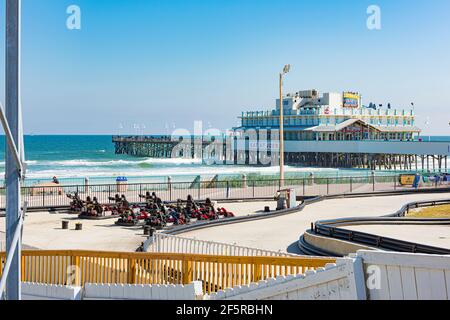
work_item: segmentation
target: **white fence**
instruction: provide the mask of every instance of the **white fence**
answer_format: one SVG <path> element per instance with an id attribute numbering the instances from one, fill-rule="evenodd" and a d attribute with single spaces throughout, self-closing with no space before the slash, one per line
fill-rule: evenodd
<path id="1" fill-rule="evenodd" d="M 364 270 L 367 279 L 368 297 L 371 300 L 450 300 L 450 256 L 436 256 L 420 254 L 411 254 L 382 252 L 360 251 L 357 255 L 362 258 L 364 262 Z"/>
<path id="2" fill-rule="evenodd" d="M 43 300 L 48 299 L 59 300 L 182 300 L 334 300 L 450 300 L 450 256 L 416 254 L 362 250 L 352 257 L 337 259 L 336 264 L 329 264 L 314 271 L 309 271 L 301 275 L 294 275 L 261 281 L 249 285 L 230 288 L 207 296 L 203 296 L 202 283 L 197 281 L 185 286 L 165 285 L 133 285 L 87 284 L 84 290 L 79 287 L 70 287 L 29 283 L 22 283 L 23 299 Z"/>
<path id="3" fill-rule="evenodd" d="M 33 283 L 22 283 L 22 299 L 25 300 L 199 300 L 203 299 L 202 283 L 197 281 L 187 285 L 136 285 L 126 284 L 122 285 L 104 284 L 86 284 L 84 288 L 56 285 L 52 285 Z"/>
<path id="4" fill-rule="evenodd" d="M 203 298 L 203 294 L 202 283 L 197 281 L 186 285 L 133 285 L 127 284 L 123 285 L 99 284 L 86 284 L 83 297 L 83 300 L 199 300 Z"/>
<path id="5" fill-rule="evenodd" d="M 181 253 L 198 254 L 217 255 L 240 256 L 296 256 L 287 253 L 240 246 L 233 244 L 229 244 L 210 241 L 206 241 L 158 233 L 156 233 L 144 243 L 144 251 L 160 253 Z"/>
<path id="6" fill-rule="evenodd" d="M 235 287 L 213 294 L 205 299 L 214 300 L 361 300 L 365 298 L 364 279 L 361 269 L 361 263 L 360 259 L 338 259 L 337 264 L 327 264 L 325 268 L 319 268 L 313 271 L 311 270 L 302 275 L 282 277 L 262 281 L 245 286 Z"/>
<path id="7" fill-rule="evenodd" d="M 22 300 L 81 300 L 82 288 L 80 287 L 73 287 L 57 285 L 53 285 L 34 283 L 27 283 L 23 282 L 21 285 L 22 295 Z"/>
<path id="8" fill-rule="evenodd" d="M 324 299 L 341 300 L 450 300 L 450 256 L 444 256 L 361 250 L 354 257 L 338 259 L 336 264 L 330 264 L 323 268 L 313 271 L 309 271 L 304 275 L 300 275 L 267 280 L 241 287 L 236 287 L 217 292 L 206 299 L 216 300 L 320 300 Z"/>

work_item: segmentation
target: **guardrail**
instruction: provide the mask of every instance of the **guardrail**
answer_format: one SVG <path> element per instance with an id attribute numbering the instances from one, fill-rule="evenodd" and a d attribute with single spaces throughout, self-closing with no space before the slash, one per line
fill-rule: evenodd
<path id="1" fill-rule="evenodd" d="M 87 283 L 116 284 L 188 284 L 195 280 L 202 281 L 204 292 L 210 293 L 219 290 L 237 285 L 243 285 L 274 277 L 301 273 L 323 267 L 328 263 L 335 263 L 334 258 L 303 257 L 255 257 L 202 255 L 196 254 L 162 253 L 131 253 L 109 252 L 79 251 L 64 250 L 66 251 L 22 251 L 22 281 L 49 284 L 83 286 Z M 5 253 L 0 253 L 0 271 L 4 268 L 6 258 Z"/>
<path id="2" fill-rule="evenodd" d="M 175 201 L 179 199 L 186 199 L 189 194 L 196 200 L 203 200 L 208 197 L 217 200 L 256 199 L 262 199 L 273 198 L 274 194 L 280 189 L 280 180 L 276 179 L 261 180 L 238 180 L 218 181 L 188 182 L 147 183 L 129 184 L 67 185 L 37 187 L 22 187 L 22 198 L 29 203 L 29 209 L 40 209 L 68 207 L 71 201 L 66 195 L 70 193 L 79 193 L 81 197 L 96 197 L 100 203 L 107 204 L 113 203 L 108 199 L 116 194 L 124 194 L 130 203 L 137 203 L 143 200 L 138 196 L 150 192 L 154 192 L 165 201 Z M 398 182 L 399 176 L 374 176 L 372 177 L 305 178 L 297 179 L 285 179 L 283 184 L 285 188 L 295 189 L 297 196 L 307 197 L 321 195 L 334 195 L 376 192 L 385 192 L 405 190 L 416 190 L 411 187 L 401 186 Z M 429 181 L 422 189 L 436 189 L 442 186 L 450 186 Z M 0 209 L 5 207 L 5 189 L 0 187 Z"/>
<path id="3" fill-rule="evenodd" d="M 450 254 L 450 249 L 442 248 L 380 236 L 358 231 L 344 229 L 339 227 L 355 225 L 378 224 L 407 224 L 424 225 L 429 224 L 450 225 L 450 219 L 432 219 L 416 218 L 408 219 L 402 218 L 412 208 L 416 208 L 428 206 L 443 205 L 450 204 L 450 200 L 444 200 L 422 201 L 409 203 L 405 205 L 398 211 L 392 214 L 378 218 L 347 218 L 319 221 L 314 224 L 311 231 L 315 234 L 332 238 L 349 241 L 382 249 L 393 250 L 391 251 L 431 254 L 439 254 L 446 255 Z"/>

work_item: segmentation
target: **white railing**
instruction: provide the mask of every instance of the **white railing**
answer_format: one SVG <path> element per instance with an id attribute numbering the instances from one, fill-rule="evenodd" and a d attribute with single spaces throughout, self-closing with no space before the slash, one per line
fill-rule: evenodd
<path id="1" fill-rule="evenodd" d="M 279 251 L 273 251 L 241 246 L 234 244 L 229 244 L 210 241 L 206 241 L 190 238 L 176 236 L 159 233 L 156 233 L 144 243 L 144 251 L 159 253 L 180 253 L 197 254 L 218 255 L 241 256 L 284 256 L 282 257 L 297 256 L 290 254 Z"/>

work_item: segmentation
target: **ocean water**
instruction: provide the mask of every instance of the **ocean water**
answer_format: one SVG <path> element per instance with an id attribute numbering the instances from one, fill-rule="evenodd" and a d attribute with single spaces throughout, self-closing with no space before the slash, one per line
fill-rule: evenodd
<path id="1" fill-rule="evenodd" d="M 210 177 L 217 175 L 221 178 L 234 177 L 243 174 L 267 176 L 278 174 L 279 167 L 261 167 L 218 165 L 207 166 L 203 164 L 198 160 L 174 159 L 162 159 L 140 158 L 115 154 L 111 136 L 25 136 L 25 150 L 27 165 L 27 184 L 32 184 L 49 181 L 55 176 L 62 181 L 83 184 L 85 178 L 96 183 L 113 183 L 118 176 L 126 176 L 131 183 L 145 182 L 162 182 L 167 181 L 167 177 L 171 176 L 174 182 L 190 182 L 197 176 Z M 367 170 L 347 170 L 294 167 L 287 166 L 286 171 L 286 177 L 299 178 L 308 176 L 312 171 L 317 176 L 327 176 L 331 177 L 346 176 L 366 176 L 371 173 Z M 0 140 L 0 168 L 1 176 L 4 177 L 4 161 L 5 139 L 3 136 Z M 440 141 L 450 141 L 450 137 L 432 137 L 431 140 Z M 385 175 L 393 172 L 384 172 Z M 424 142 L 429 138 L 424 137 Z"/>

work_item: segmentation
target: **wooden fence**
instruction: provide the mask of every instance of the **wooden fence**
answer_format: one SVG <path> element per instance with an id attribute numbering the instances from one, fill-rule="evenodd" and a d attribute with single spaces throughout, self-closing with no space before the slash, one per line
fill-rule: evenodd
<path id="1" fill-rule="evenodd" d="M 217 256 L 211 255 L 168 253 L 130 253 L 110 252 L 76 251 L 66 250 L 68 251 L 22 251 L 22 281 L 49 284 L 83 286 L 87 283 L 114 284 L 187 284 L 193 281 L 202 281 L 204 293 L 209 293 L 235 286 L 248 284 L 273 277 L 297 274 L 323 267 L 328 263 L 334 263 L 336 259 L 328 258 L 296 257 Z M 6 260 L 5 253 L 0 253 L 0 266 L 2 271 Z"/>

